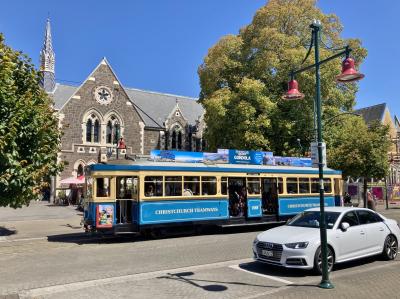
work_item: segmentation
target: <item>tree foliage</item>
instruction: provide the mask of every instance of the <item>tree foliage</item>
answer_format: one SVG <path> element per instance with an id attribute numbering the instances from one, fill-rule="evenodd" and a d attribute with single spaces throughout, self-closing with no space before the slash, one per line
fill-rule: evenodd
<path id="1" fill-rule="evenodd" d="M 389 128 L 377 122 L 367 126 L 361 117 L 352 117 L 344 119 L 339 123 L 334 126 L 327 128 L 327 136 L 330 146 L 327 153 L 328 163 L 331 167 L 342 170 L 344 177 L 350 176 L 354 177 L 375 178 L 382 178 L 386 176 L 389 166 L 388 153 L 392 144 L 388 136 L 389 132 Z"/>
<path id="2" fill-rule="evenodd" d="M 291 70 L 299 68 L 308 48 L 311 38 L 310 25 L 314 19 L 319 19 L 323 24 L 322 40 L 326 48 L 340 48 L 348 44 L 355 50 L 351 53 L 357 62 L 361 62 L 366 55 L 366 51 L 358 39 L 341 39 L 342 26 L 335 15 L 322 13 L 315 5 L 315 0 L 272 0 L 256 12 L 251 24 L 241 29 L 239 34 L 222 37 L 209 51 L 198 71 L 200 79 L 201 89 L 200 100 L 206 111 L 205 118 L 207 125 L 205 136 L 212 150 L 218 148 L 245 148 L 271 150 L 280 155 L 288 155 L 298 153 L 298 139 L 307 147 L 313 138 L 313 104 L 315 93 L 315 76 L 313 71 L 306 72 L 297 76 L 301 90 L 307 96 L 303 100 L 290 102 L 282 100 L 281 96 L 286 92 L 288 79 Z M 341 112 L 351 110 L 355 103 L 355 94 L 358 87 L 354 84 L 345 85 L 336 83 L 335 78 L 341 71 L 341 61 L 337 59 L 329 62 L 321 68 L 321 80 L 324 118 L 328 118 Z M 321 49 L 320 53 L 321 59 L 333 55 L 331 50 Z M 312 53 L 303 66 L 313 63 L 314 57 Z M 252 98 L 243 93 L 243 89 L 251 91 Z"/>
<path id="3" fill-rule="evenodd" d="M 281 96 L 287 91 L 287 84 L 290 71 L 314 63 L 314 52 L 304 61 L 311 39 L 310 25 L 315 18 L 322 22 L 320 60 L 332 56 L 336 50 L 348 45 L 353 49 L 351 54 L 357 63 L 361 63 L 367 54 L 359 39 L 345 39 L 341 37 L 342 26 L 337 16 L 323 13 L 316 7 L 314 0 L 271 0 L 257 11 L 251 23 L 240 30 L 238 34 L 223 37 L 211 48 L 198 70 L 201 86 L 200 101 L 205 109 L 205 120 L 207 124 L 205 135 L 211 151 L 220 148 L 254 149 L 271 150 L 278 155 L 294 155 L 299 153 L 299 139 L 303 148 L 303 154 L 315 138 L 314 121 L 315 71 L 311 70 L 297 75 L 300 89 L 305 95 L 304 100 L 292 101 L 282 100 Z M 387 170 L 387 145 L 389 141 L 385 128 L 375 125 L 368 128 L 361 118 L 344 115 L 332 124 L 328 121 L 341 113 L 351 111 L 355 105 L 356 84 L 337 83 L 335 79 L 341 70 L 341 59 L 334 59 L 323 65 L 320 71 L 323 122 L 326 121 L 324 128 L 324 138 L 327 143 L 328 153 L 328 165 L 343 170 L 345 175 L 371 177 L 382 177 Z"/>
<path id="4" fill-rule="evenodd" d="M 57 155 L 60 136 L 57 120 L 51 107 L 52 101 L 48 96 L 39 86 L 40 79 L 39 74 L 34 68 L 29 58 L 5 45 L 3 36 L 0 34 L 0 206 L 21 207 L 37 197 L 45 177 L 56 174 L 60 167 L 57 163 Z"/>

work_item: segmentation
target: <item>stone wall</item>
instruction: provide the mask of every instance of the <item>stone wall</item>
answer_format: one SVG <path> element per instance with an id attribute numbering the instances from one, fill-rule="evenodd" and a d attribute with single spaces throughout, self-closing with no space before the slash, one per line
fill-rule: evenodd
<path id="1" fill-rule="evenodd" d="M 65 159 L 69 164 L 61 175 L 61 179 L 71 176 L 73 169 L 71 169 L 77 160 L 81 159 L 87 162 L 91 159 L 97 160 L 98 151 L 112 145 L 106 143 L 106 123 L 110 115 L 115 115 L 121 122 L 121 133 L 125 141 L 128 154 L 143 154 L 144 143 L 143 122 L 139 115 L 131 103 L 128 97 L 107 63 L 103 60 L 60 111 L 60 119 L 64 134 L 61 141 L 62 145 L 61 150 L 61 160 Z M 85 117 L 92 113 L 99 117 L 101 125 L 100 134 L 98 143 L 91 143 L 86 142 L 86 124 Z M 99 86 L 105 86 L 112 91 L 113 99 L 108 105 L 100 104 L 95 98 L 94 94 L 95 90 Z"/>

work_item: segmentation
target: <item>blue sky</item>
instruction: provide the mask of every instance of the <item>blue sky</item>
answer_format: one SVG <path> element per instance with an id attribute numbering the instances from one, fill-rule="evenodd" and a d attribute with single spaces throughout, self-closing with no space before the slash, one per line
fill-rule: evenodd
<path id="1" fill-rule="evenodd" d="M 52 24 L 53 44 L 56 54 L 56 77 L 58 81 L 65 80 L 80 82 L 86 78 L 102 57 L 106 57 L 122 82 L 126 86 L 142 89 L 195 97 L 200 93 L 197 70 L 209 48 L 217 42 L 220 37 L 227 34 L 237 34 L 241 27 L 250 23 L 256 10 L 265 4 L 266 0 L 167 0 L 103 1 L 97 0 L 29 1 L 3 1 L 0 13 L 0 32 L 4 33 L 7 44 L 28 54 L 37 65 L 42 44 L 46 17 L 50 14 Z M 392 114 L 400 115 L 397 93 L 399 60 L 395 58 L 399 48 L 399 42 L 397 26 L 400 1 L 392 0 L 369 1 L 361 0 L 318 0 L 317 5 L 326 13 L 336 13 L 344 26 L 343 37 L 360 37 L 369 54 L 360 70 L 367 76 L 360 84 L 360 89 L 357 95 L 357 107 L 362 107 L 387 102 Z"/>

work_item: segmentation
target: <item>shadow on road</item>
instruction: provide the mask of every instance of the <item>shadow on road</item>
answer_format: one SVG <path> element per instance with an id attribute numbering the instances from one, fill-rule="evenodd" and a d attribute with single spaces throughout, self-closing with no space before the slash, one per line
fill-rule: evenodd
<path id="1" fill-rule="evenodd" d="M 202 279 L 192 278 L 187 277 L 192 276 L 196 273 L 192 272 L 182 272 L 180 273 L 167 273 L 167 275 L 157 277 L 157 279 L 168 279 L 183 282 L 202 289 L 206 291 L 215 292 L 219 292 L 228 290 L 226 284 L 231 285 L 252 286 L 266 288 L 278 288 L 279 286 L 252 284 L 236 281 L 219 281 Z M 199 283 L 207 283 L 206 285 L 202 285 Z"/>
<path id="2" fill-rule="evenodd" d="M 115 236 L 110 234 L 106 235 L 100 234 L 89 234 L 83 232 L 79 233 L 75 233 L 63 234 L 47 236 L 48 242 L 74 243 L 79 245 L 92 244 L 108 244 L 123 243 L 135 241 L 145 241 L 144 237 L 138 236 L 131 236 L 133 235 L 125 236 Z"/>
<path id="3" fill-rule="evenodd" d="M 0 236 L 8 236 L 12 235 L 17 234 L 17 230 L 14 230 L 10 229 L 0 226 Z"/>
<path id="4" fill-rule="evenodd" d="M 75 243 L 80 245 L 97 243 L 98 244 L 103 244 L 125 242 L 140 242 L 158 239 L 162 239 L 181 238 L 185 237 L 227 234 L 234 234 L 252 232 L 260 232 L 278 226 L 279 224 L 274 223 L 272 224 L 266 224 L 250 226 L 226 227 L 213 226 L 185 227 L 176 227 L 156 229 L 150 233 L 147 231 L 143 233 L 120 235 L 114 235 L 111 233 L 91 233 L 79 232 L 47 236 L 48 242 L 54 242 Z M 65 224 L 64 226 L 77 230 L 82 228 L 79 226 L 74 226 L 70 224 Z"/>
<path id="5" fill-rule="evenodd" d="M 301 269 L 290 269 L 273 265 L 269 265 L 253 261 L 255 262 L 244 263 L 239 265 L 240 268 L 249 272 L 251 272 L 257 274 L 272 276 L 283 277 L 300 277 L 298 278 L 310 276 L 313 272 Z"/>

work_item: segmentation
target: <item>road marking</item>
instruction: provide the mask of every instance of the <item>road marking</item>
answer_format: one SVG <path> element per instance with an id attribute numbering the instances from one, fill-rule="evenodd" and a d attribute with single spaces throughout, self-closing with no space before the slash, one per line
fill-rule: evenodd
<path id="1" fill-rule="evenodd" d="M 277 281 L 288 285 L 293 284 L 293 282 L 283 279 L 273 276 L 250 271 L 239 267 L 239 265 L 231 265 L 230 268 L 246 272 L 254 275 L 259 276 L 270 279 L 271 280 Z"/>
<path id="2" fill-rule="evenodd" d="M 239 264 L 253 261 L 252 257 L 247 259 L 235 260 L 199 265 L 163 270 L 118 276 L 114 277 L 97 279 L 70 283 L 32 289 L 21 291 L 18 298 L 23 299 L 34 298 L 42 296 L 49 295 L 56 293 L 80 290 L 81 289 L 91 287 L 104 286 L 105 284 L 120 283 L 136 281 L 155 278 L 162 275 L 167 275 L 172 272 L 184 272 L 208 269 L 225 267 L 229 266 L 233 263 Z"/>

